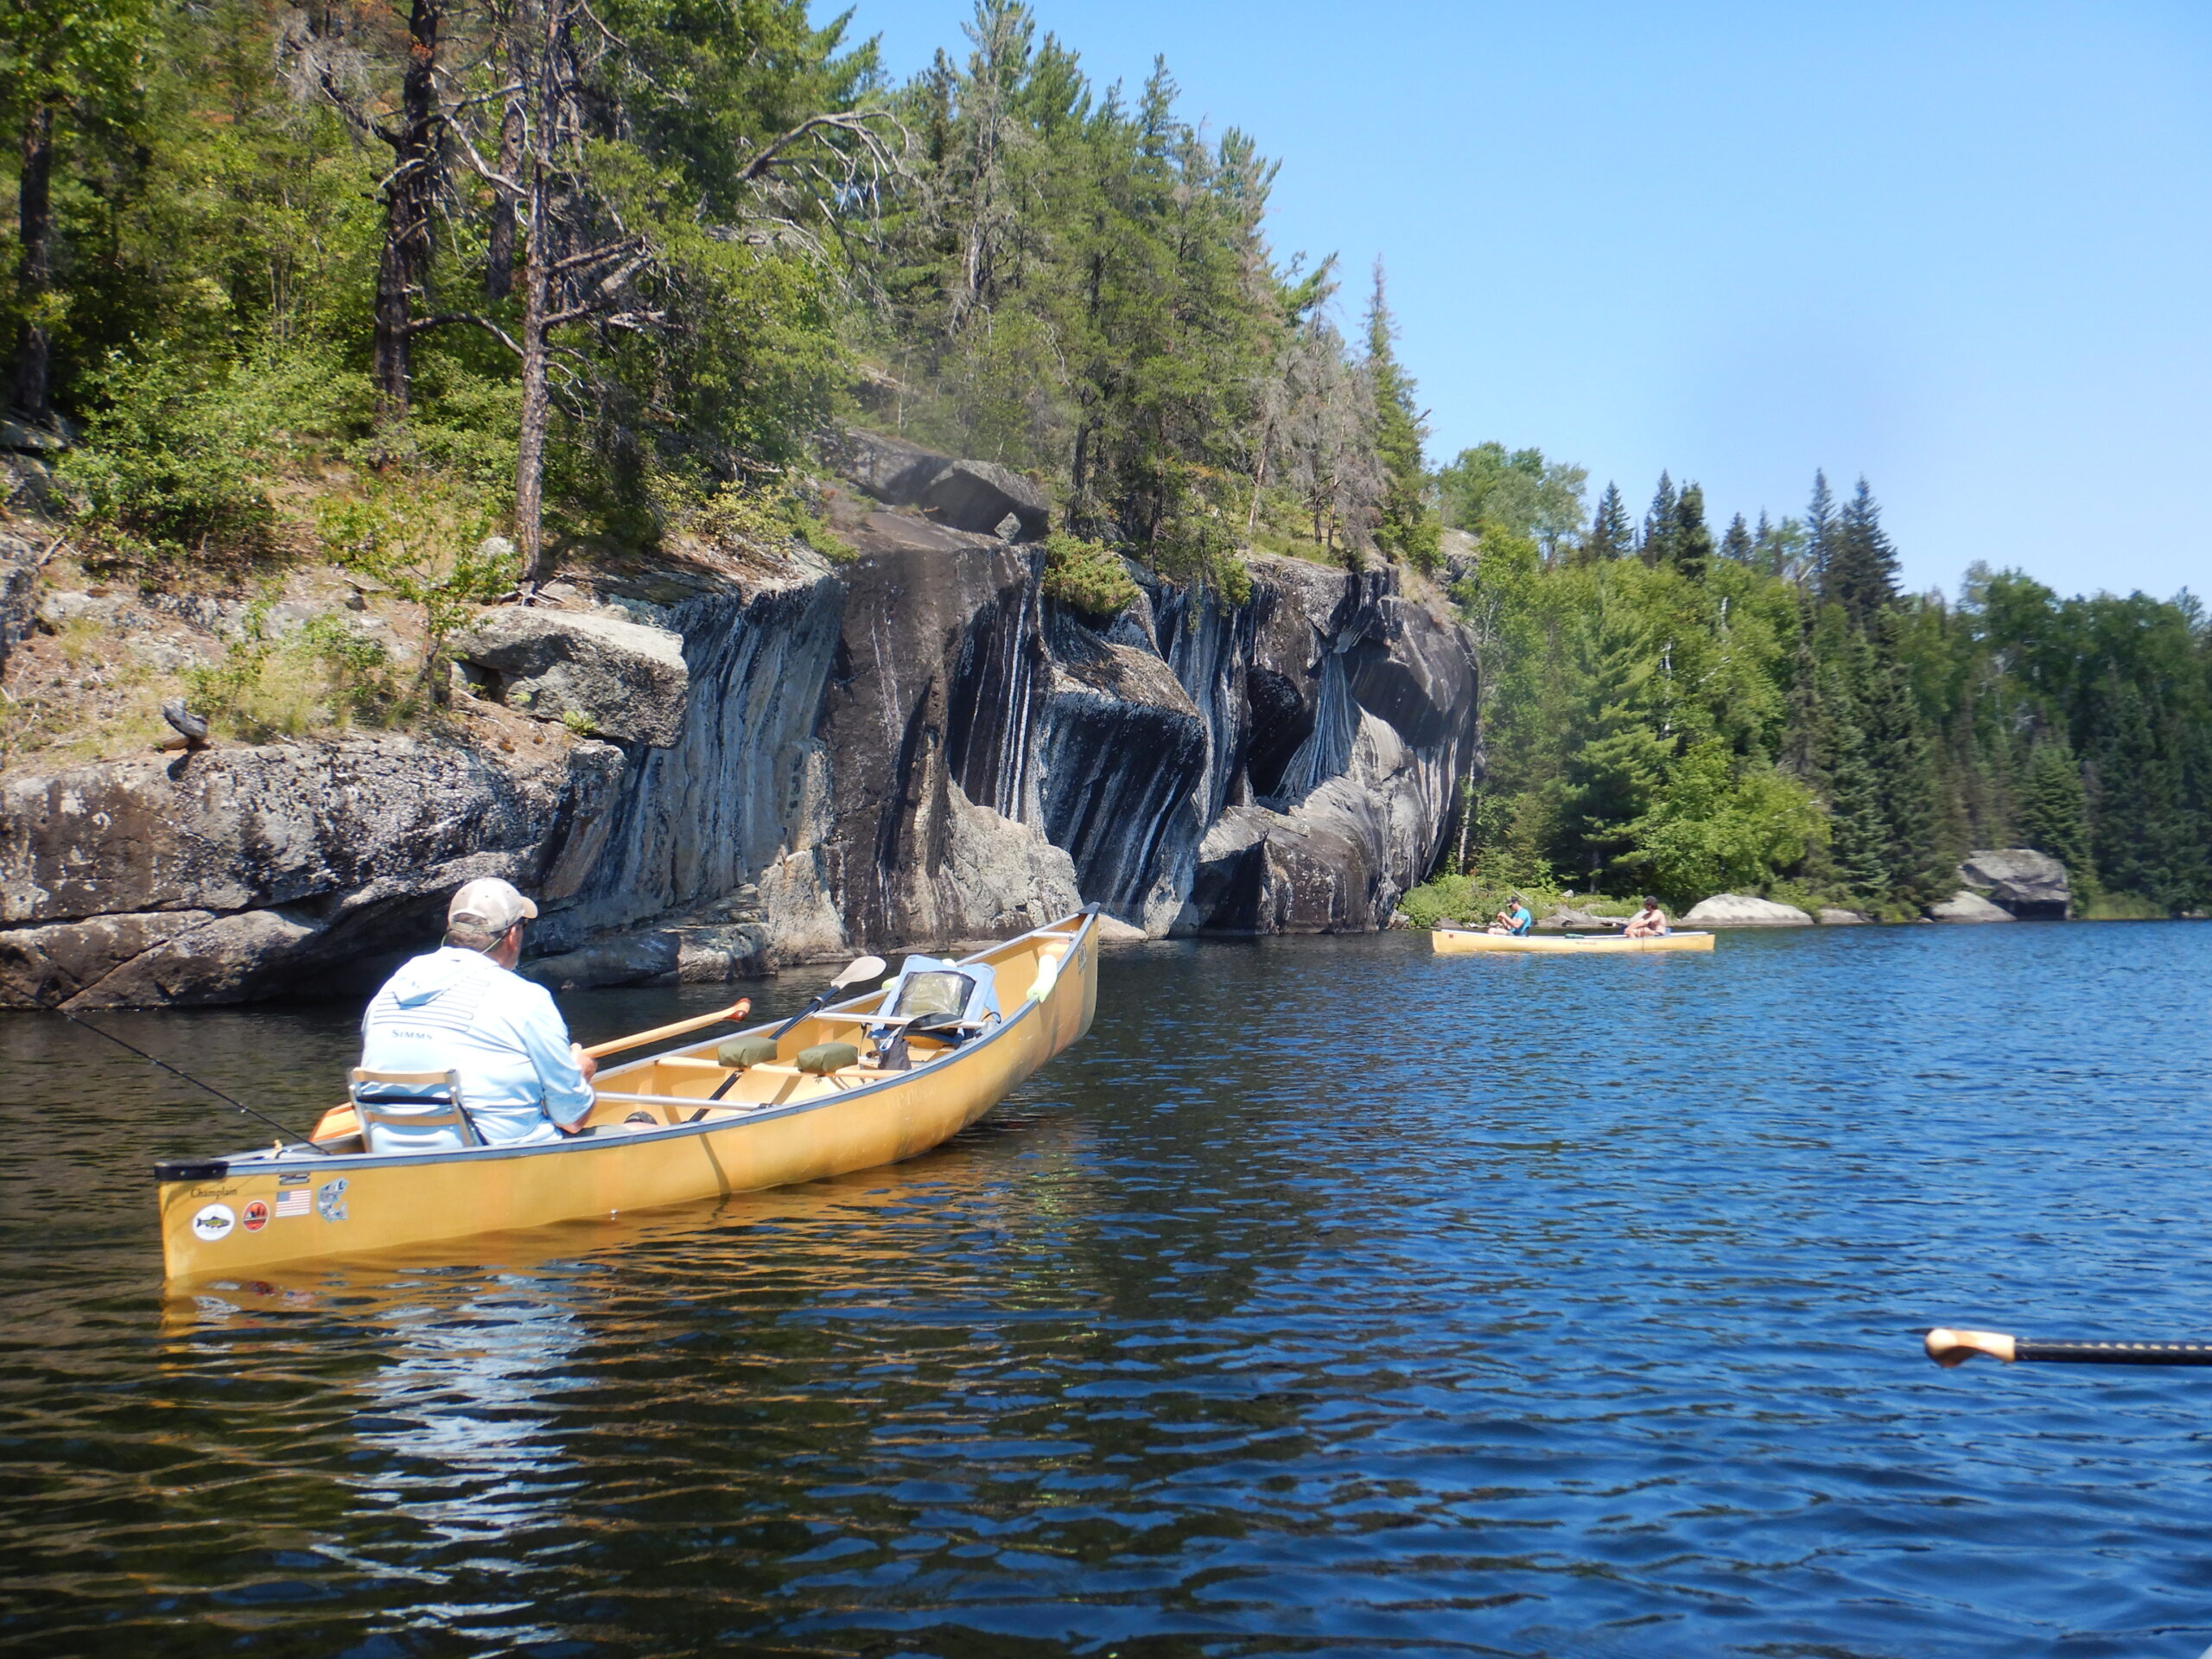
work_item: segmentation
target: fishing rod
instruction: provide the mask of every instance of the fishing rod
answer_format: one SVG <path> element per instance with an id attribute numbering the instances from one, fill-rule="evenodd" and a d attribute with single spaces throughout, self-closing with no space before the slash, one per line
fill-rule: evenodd
<path id="1" fill-rule="evenodd" d="M 24 991 L 28 1000 L 41 1011 L 57 1014 L 83 1029 L 101 1037 L 229 1104 L 321 1154 L 330 1155 L 314 1141 L 178 1067 L 84 1020 L 60 1005 L 44 1001 L 35 992 Z M 22 990 L 22 982 L 9 976 L 10 982 Z"/>
<path id="2" fill-rule="evenodd" d="M 1936 1327 L 1926 1331 L 1923 1340 L 1928 1356 L 1941 1366 L 1954 1367 L 1980 1353 L 2006 1363 L 2050 1363 L 2094 1364 L 2212 1366 L 2212 1343 L 2166 1341 L 2037 1340 L 2004 1333 Z"/>

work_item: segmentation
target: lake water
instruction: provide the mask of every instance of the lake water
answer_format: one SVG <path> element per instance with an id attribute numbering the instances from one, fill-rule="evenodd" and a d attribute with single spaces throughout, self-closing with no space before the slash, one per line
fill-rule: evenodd
<path id="1" fill-rule="evenodd" d="M 1092 1034 L 973 1132 L 897 1169 L 682 1211 L 456 1246 L 461 1263 L 386 1259 L 301 1271 L 282 1286 L 162 1297 L 148 1166 L 156 1154 L 232 1149 L 261 1138 L 147 1066 L 45 1016 L 1 1019 L 0 1646 L 41 1654 L 450 1655 L 1313 1655 L 2186 1656 L 2212 1641 L 2212 1371 L 1928 1365 L 1916 1330 L 1948 1321 L 2056 1336 L 2212 1334 L 2212 925 L 1887 928 L 1726 937 L 1710 957 L 1437 959 L 1421 936 L 1142 946 L 1107 953 Z M 349 1009 L 314 1007 L 104 1015 L 116 1030 L 303 1124 L 352 1058 Z M 704 988 L 567 998 L 587 1039 L 699 1011 L 728 994 Z M 819 974 L 756 992 L 766 1011 L 797 1004 Z"/>

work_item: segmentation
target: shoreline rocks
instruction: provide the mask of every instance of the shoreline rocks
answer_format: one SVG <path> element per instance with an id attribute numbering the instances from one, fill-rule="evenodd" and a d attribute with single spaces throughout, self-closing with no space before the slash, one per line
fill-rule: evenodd
<path id="1" fill-rule="evenodd" d="M 1961 889 L 1949 899 L 1929 906 L 1926 913 L 1930 919 L 1939 922 L 1974 924 L 1987 923 L 2009 923 L 2017 919 L 2009 911 L 1970 891 Z"/>
<path id="2" fill-rule="evenodd" d="M 2029 848 L 1971 851 L 1956 870 L 1961 887 L 1999 906 L 2015 919 L 2065 919 L 2070 918 L 2073 899 L 2066 866 L 2051 855 Z"/>
<path id="3" fill-rule="evenodd" d="M 1725 893 L 1708 897 L 1692 907 L 1680 920 L 1686 926 L 1721 927 L 1814 926 L 1815 918 L 1799 908 L 1769 899 L 1749 895 Z"/>
<path id="4" fill-rule="evenodd" d="M 1617 931 L 1624 927 L 1627 918 L 1601 917 L 1590 912 L 1562 906 L 1545 916 L 1535 920 L 1531 931 L 1537 932 L 1597 932 Z"/>

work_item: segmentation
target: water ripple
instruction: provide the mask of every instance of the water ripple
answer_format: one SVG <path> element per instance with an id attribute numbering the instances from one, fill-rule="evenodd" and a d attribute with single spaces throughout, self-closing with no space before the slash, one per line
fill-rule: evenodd
<path id="1" fill-rule="evenodd" d="M 2212 929 L 2147 925 L 1849 931 L 1726 940 L 1710 958 L 1438 960 L 1415 938 L 1147 947 L 1109 957 L 1094 1034 L 987 1124 L 914 1164 L 794 1191 L 472 1243 L 466 1262 L 394 1257 L 162 1297 L 144 1166 L 151 1155 L 244 1139 L 173 1083 L 54 1021 L 13 1017 L 0 1073 L 19 1133 L 0 1153 L 0 1239 L 13 1270 L 0 1332 L 0 1646 L 42 1653 L 450 1654 L 1338 1655 L 2187 1656 L 2212 1640 L 2212 1563 L 2199 1542 L 2212 1477 L 2200 1375 L 1925 1365 L 1911 1332 L 1937 1319 L 2037 1330 L 2202 1335 L 2212 1055 L 2202 1040 Z M 110 1015 L 132 1040 L 192 1058 L 220 1085 L 304 1119 L 351 1056 L 344 1009 Z M 712 1004 L 705 988 L 572 998 L 587 1039 Z M 795 976 L 760 999 L 771 1014 L 813 988 Z"/>

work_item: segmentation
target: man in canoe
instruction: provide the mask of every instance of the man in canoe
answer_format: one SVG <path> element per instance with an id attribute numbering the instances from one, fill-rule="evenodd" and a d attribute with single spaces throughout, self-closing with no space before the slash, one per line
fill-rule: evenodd
<path id="1" fill-rule="evenodd" d="M 1533 917 L 1522 895 L 1516 893 L 1512 895 L 1508 906 L 1497 913 L 1492 923 L 1486 931 L 1491 934 L 1522 935 L 1529 931 L 1533 924 Z"/>
<path id="2" fill-rule="evenodd" d="M 1665 937 L 1669 930 L 1668 918 L 1656 897 L 1646 896 L 1643 901 L 1643 907 L 1629 922 L 1624 930 L 1623 937 L 1631 938 Z"/>
<path id="3" fill-rule="evenodd" d="M 384 1072 L 459 1072 L 462 1106 L 481 1141 L 508 1145 L 550 1141 L 575 1132 L 592 1107 L 595 1062 L 573 1042 L 549 992 L 513 972 L 522 950 L 524 924 L 537 915 L 535 904 L 503 880 L 482 879 L 465 884 L 451 899 L 442 948 L 405 963 L 372 999 L 364 1017 L 362 1068 Z M 387 1126 L 378 1130 L 378 1152 L 434 1150 L 459 1146 L 458 1134 L 448 1128 L 414 1129 Z M 378 1096 L 396 1104 L 415 1096 L 380 1088 Z"/>

